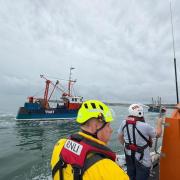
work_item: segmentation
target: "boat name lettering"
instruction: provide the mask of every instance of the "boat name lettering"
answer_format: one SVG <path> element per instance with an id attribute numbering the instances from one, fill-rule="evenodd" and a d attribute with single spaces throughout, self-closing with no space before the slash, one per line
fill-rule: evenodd
<path id="1" fill-rule="evenodd" d="M 48 114 L 54 114 L 54 110 L 45 110 L 45 113 Z"/>

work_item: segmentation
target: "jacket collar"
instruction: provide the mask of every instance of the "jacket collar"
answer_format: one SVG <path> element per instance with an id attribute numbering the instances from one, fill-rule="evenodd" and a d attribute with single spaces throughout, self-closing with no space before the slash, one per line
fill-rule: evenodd
<path id="1" fill-rule="evenodd" d="M 104 145 L 106 146 L 106 142 L 105 144 L 104 142 L 89 135 L 82 132 L 78 132 L 79 135 L 83 136 L 83 137 L 95 142 L 99 144 Z"/>

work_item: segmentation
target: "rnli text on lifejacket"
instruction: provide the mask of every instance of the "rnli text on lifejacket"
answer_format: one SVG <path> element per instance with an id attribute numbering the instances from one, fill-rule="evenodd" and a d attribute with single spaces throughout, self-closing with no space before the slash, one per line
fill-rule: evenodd
<path id="1" fill-rule="evenodd" d="M 71 140 L 67 140 L 64 146 L 64 148 L 65 148 L 74 153 L 78 155 L 80 155 L 83 147 L 82 145 L 75 142 Z"/>

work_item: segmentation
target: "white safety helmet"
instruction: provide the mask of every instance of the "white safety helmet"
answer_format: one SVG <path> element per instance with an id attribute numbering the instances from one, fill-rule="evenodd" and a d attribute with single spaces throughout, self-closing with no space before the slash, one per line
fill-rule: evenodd
<path id="1" fill-rule="evenodd" d="M 132 116 L 139 117 L 143 117 L 144 116 L 143 107 L 139 104 L 131 104 L 129 107 L 128 112 L 129 110 L 129 115 Z"/>

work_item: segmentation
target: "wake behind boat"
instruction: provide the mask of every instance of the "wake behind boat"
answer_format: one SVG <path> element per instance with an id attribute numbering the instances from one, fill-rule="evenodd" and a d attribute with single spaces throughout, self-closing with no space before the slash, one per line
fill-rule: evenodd
<path id="1" fill-rule="evenodd" d="M 41 75 L 41 78 L 45 79 L 46 87 L 45 85 L 44 96 L 43 98 L 39 98 L 32 96 L 28 97 L 28 102 L 25 102 L 23 107 L 20 107 L 16 117 L 17 120 L 46 120 L 71 119 L 75 119 L 77 115 L 77 113 L 82 103 L 82 101 L 83 97 L 79 96 L 72 95 L 72 88 L 73 84 L 77 81 L 71 79 L 71 71 L 75 68 L 70 68 L 70 73 L 68 83 L 68 87 L 67 91 L 65 91 L 60 87 L 59 86 L 59 81 L 57 80 L 55 84 L 50 80 L 45 77 L 45 76 Z M 58 90 L 62 93 L 61 94 L 60 98 L 56 100 L 51 100 L 51 98 L 56 88 Z M 52 87 L 51 92 L 50 91 L 50 87 Z"/>

